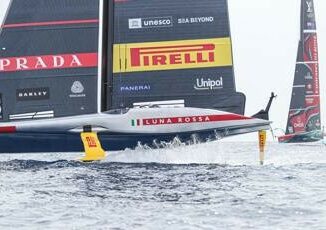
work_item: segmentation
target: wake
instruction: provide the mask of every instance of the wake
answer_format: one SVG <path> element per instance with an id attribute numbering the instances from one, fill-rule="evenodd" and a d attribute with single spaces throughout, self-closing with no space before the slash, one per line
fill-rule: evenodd
<path id="1" fill-rule="evenodd" d="M 193 143 L 183 143 L 176 138 L 173 142 L 167 143 L 160 143 L 160 148 L 153 149 L 148 146 L 140 144 L 135 150 L 128 150 L 112 152 L 108 152 L 105 160 L 97 164 L 118 163 L 125 163 L 129 164 L 142 163 L 175 164 L 213 164 L 238 166 L 249 165 L 259 165 L 259 158 L 258 143 L 254 142 L 231 142 L 223 140 L 201 143 L 194 138 Z M 290 165 L 316 163 L 319 164 L 326 164 L 326 145 L 321 142 L 305 144 L 279 144 L 275 142 L 268 142 L 266 148 L 266 156 L 265 165 Z M 79 164 L 78 159 L 82 158 L 83 153 L 36 153 L 30 154 L 0 154 L 0 163 L 11 162 L 25 164 L 19 161 L 33 162 L 40 165 L 57 162 L 63 166 L 75 162 Z M 67 161 L 68 163 L 64 163 L 59 161 Z M 20 162 L 15 162 L 17 160 Z"/>
<path id="2" fill-rule="evenodd" d="M 110 153 L 109 154 L 106 161 L 112 162 L 135 163 L 151 163 L 174 164 L 213 164 L 236 165 L 259 165 L 259 155 L 258 144 L 255 142 L 229 142 L 223 140 L 193 145 L 186 145 L 175 140 L 173 143 L 171 143 L 162 149 L 152 149 L 147 146 L 140 146 L 135 150 L 128 150 Z M 321 143 L 316 143 L 307 145 L 285 144 L 279 144 L 275 142 L 268 142 L 266 150 L 266 158 L 265 165 L 292 165 L 306 163 L 326 163 L 326 146 Z"/>

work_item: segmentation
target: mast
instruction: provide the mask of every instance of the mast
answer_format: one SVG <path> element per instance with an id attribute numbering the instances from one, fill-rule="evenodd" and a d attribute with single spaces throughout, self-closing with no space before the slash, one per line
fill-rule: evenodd
<path id="1" fill-rule="evenodd" d="M 114 36 L 115 18 L 114 13 L 115 15 L 114 7 L 115 9 L 115 0 L 104 0 L 105 4 L 104 5 L 105 8 L 107 13 L 105 18 L 106 22 L 107 50 L 106 49 L 107 55 L 106 66 L 107 68 L 105 72 L 108 76 L 105 76 L 106 80 L 105 84 L 106 88 L 105 92 L 106 102 L 106 106 L 105 110 L 108 110 L 112 108 L 112 104 L 113 104 L 112 100 L 113 84 L 113 52 Z"/>
<path id="2" fill-rule="evenodd" d="M 300 13 L 300 42 L 304 41 L 303 40 L 304 32 L 304 20 L 305 22 L 304 18 L 305 12 L 304 14 L 305 5 L 304 7 L 305 1 L 303 0 L 301 0 Z"/>
<path id="3" fill-rule="evenodd" d="M 99 80 L 100 78 L 99 84 L 99 88 L 101 93 L 98 99 L 100 107 L 98 112 L 106 111 L 111 109 L 112 105 L 112 99 L 113 77 L 113 51 L 114 29 L 114 0 L 100 0 L 100 28 L 101 33 L 100 38 L 100 43 L 101 49 L 99 53 L 100 57 L 100 67 Z"/>
<path id="4" fill-rule="evenodd" d="M 110 51 L 109 53 L 110 46 L 108 40 L 109 35 L 108 31 L 109 27 L 109 20 L 108 18 L 110 14 L 108 10 L 109 0 L 100 0 L 100 4 L 99 11 L 100 9 L 99 24 L 99 53 L 98 60 L 99 58 L 98 89 L 98 113 L 108 110 L 108 108 L 110 105 L 110 97 L 108 97 L 108 82 L 107 74 L 110 68 Z"/>

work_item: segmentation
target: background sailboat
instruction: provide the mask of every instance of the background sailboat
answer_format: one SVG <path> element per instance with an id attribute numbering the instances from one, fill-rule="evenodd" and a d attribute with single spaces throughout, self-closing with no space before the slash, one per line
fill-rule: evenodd
<path id="1" fill-rule="evenodd" d="M 293 87 L 286 131 L 285 135 L 278 138 L 279 142 L 283 143 L 298 142 L 310 142 L 317 141 L 323 138 L 320 109 L 320 94 L 319 77 L 318 48 L 316 26 L 314 5 L 313 0 L 301 0 L 301 23 L 300 38 Z"/>

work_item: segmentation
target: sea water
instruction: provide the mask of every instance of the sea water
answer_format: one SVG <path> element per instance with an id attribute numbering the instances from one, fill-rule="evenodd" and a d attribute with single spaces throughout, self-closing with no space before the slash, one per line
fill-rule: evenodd
<path id="1" fill-rule="evenodd" d="M 216 142 L 187 146 L 176 143 L 167 146 L 163 149 L 153 150 L 142 145 L 136 149 L 109 153 L 107 159 L 100 163 L 84 164 L 76 161 L 82 154 L 0 154 L 0 229 L 173 229 L 312 229 L 317 230 L 326 229 L 326 147 L 323 143 L 305 144 L 286 144 L 268 143 L 265 166 L 259 166 L 257 143 L 252 142 Z"/>

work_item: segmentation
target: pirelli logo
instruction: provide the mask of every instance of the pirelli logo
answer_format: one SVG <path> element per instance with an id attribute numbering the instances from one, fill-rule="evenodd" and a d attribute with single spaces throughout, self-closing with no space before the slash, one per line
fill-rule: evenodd
<path id="1" fill-rule="evenodd" d="M 139 72 L 144 71 L 167 70 L 180 69 L 203 68 L 211 67 L 232 66 L 232 55 L 230 38 L 218 38 L 216 39 L 186 40 L 171 41 L 165 42 L 144 43 L 122 44 L 118 44 L 114 46 L 114 73 L 125 72 Z"/>

